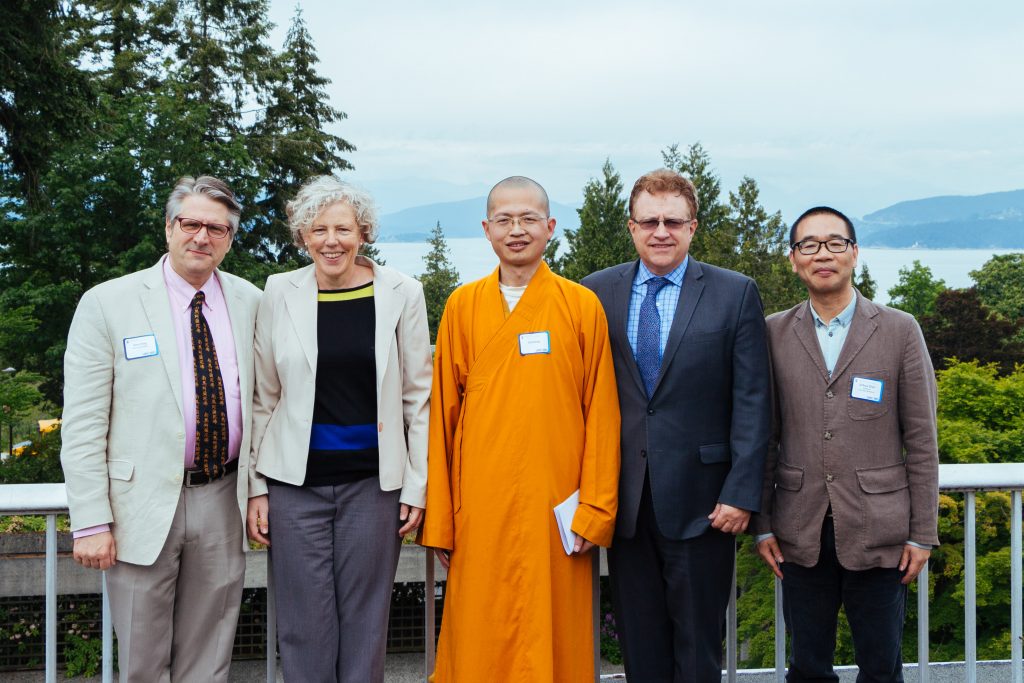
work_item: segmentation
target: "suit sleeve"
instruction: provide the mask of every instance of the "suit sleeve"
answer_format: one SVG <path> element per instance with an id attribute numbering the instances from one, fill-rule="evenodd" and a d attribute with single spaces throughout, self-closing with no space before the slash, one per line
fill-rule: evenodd
<path id="1" fill-rule="evenodd" d="M 908 320 L 904 350 L 899 377 L 898 398 L 899 419 L 905 454 L 905 462 L 910 494 L 910 541 L 938 547 L 937 523 L 938 505 L 938 458 L 936 418 L 937 394 L 935 375 L 922 333 L 916 321 Z"/>
<path id="2" fill-rule="evenodd" d="M 279 298 L 270 292 L 273 288 L 272 280 L 268 280 L 267 289 L 260 301 L 257 313 L 254 337 L 254 391 L 252 413 L 252 433 L 248 467 L 249 487 L 249 498 L 266 494 L 268 489 L 265 478 L 257 472 L 259 452 L 272 415 L 281 398 L 281 383 L 274 357 L 273 334 L 273 320 L 275 312 L 275 301 Z"/>
<path id="3" fill-rule="evenodd" d="M 764 466 L 760 510 L 752 516 L 748 531 L 755 537 L 764 534 L 772 533 L 772 509 L 774 500 L 775 480 L 775 474 L 780 452 L 781 429 L 781 417 L 773 366 L 770 361 L 772 356 L 771 347 L 771 334 L 768 335 L 770 392 L 771 400 L 771 429 L 769 437 Z"/>
<path id="4" fill-rule="evenodd" d="M 580 503 L 573 518 L 572 531 L 595 544 L 608 547 L 611 543 L 617 510 L 620 463 L 620 410 L 607 322 L 604 311 L 596 296 L 587 291 L 584 309 L 590 324 L 583 334 L 585 374 L 582 408 L 584 416 L 585 432 L 580 487 Z"/>
<path id="5" fill-rule="evenodd" d="M 770 428 L 770 382 L 766 327 L 761 300 L 755 282 L 747 279 L 737 321 L 732 360 L 732 404 L 730 436 L 732 462 L 718 502 L 757 513 L 761 506 L 763 472 Z"/>
<path id="6" fill-rule="evenodd" d="M 98 297 L 92 292 L 87 292 L 80 301 L 70 327 L 64 362 L 65 381 L 64 390 L 65 404 L 63 413 L 61 461 L 65 476 L 72 531 L 114 522 L 109 496 L 109 484 L 106 456 L 113 386 L 115 351 Z"/>
<path id="7" fill-rule="evenodd" d="M 405 426 L 408 457 L 403 477 L 403 485 L 400 501 L 408 505 L 423 508 L 426 502 L 429 420 L 432 372 L 426 308 L 422 286 L 414 281 L 414 295 L 405 297 L 405 305 L 399 323 L 398 347 L 401 361 L 403 417 Z"/>
<path id="8" fill-rule="evenodd" d="M 455 294 L 448 301 L 439 325 L 434 354 L 434 369 L 429 412 L 426 501 L 424 521 L 416 542 L 424 546 L 454 550 L 454 515 L 457 510 L 458 501 L 455 495 L 460 484 L 459 460 L 455 451 L 455 435 L 461 414 L 462 392 L 457 368 L 455 318 L 458 305 Z"/>

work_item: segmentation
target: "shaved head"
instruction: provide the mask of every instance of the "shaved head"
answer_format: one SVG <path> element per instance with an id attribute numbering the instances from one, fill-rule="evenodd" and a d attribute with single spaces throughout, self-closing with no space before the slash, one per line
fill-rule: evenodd
<path id="1" fill-rule="evenodd" d="M 542 186 L 532 179 L 522 176 L 511 176 L 497 183 L 490 191 L 487 198 L 487 215 L 490 216 L 493 209 L 493 199 L 496 192 L 506 189 L 516 189 L 529 188 L 535 190 L 542 203 L 546 217 L 550 215 L 550 205 L 548 195 Z"/>

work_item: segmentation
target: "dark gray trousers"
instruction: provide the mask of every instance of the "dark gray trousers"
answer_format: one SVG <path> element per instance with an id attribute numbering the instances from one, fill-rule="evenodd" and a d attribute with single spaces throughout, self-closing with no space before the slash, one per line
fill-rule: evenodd
<path id="1" fill-rule="evenodd" d="M 269 484 L 270 552 L 277 605 L 278 637 L 284 681 L 299 683 L 382 683 L 391 593 L 400 550 L 399 525 L 399 491 L 381 492 L 377 476 L 356 482 L 334 486 L 297 487 L 274 483 Z"/>

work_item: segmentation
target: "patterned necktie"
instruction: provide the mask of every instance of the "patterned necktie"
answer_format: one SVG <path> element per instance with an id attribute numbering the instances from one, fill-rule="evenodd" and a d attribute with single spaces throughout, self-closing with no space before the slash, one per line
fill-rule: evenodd
<path id="1" fill-rule="evenodd" d="M 661 343 L 661 320 L 656 304 L 656 297 L 658 293 L 670 281 L 663 277 L 655 277 L 647 281 L 647 291 L 640 308 L 637 338 L 637 347 L 636 360 L 644 383 L 648 398 L 652 397 L 656 380 L 660 370 L 662 358 Z"/>
<path id="2" fill-rule="evenodd" d="M 200 290 L 192 300 L 191 311 L 196 413 L 195 466 L 212 478 L 219 476 L 228 452 L 228 426 L 226 402 L 223 381 L 210 328 L 202 311 L 205 295 Z"/>

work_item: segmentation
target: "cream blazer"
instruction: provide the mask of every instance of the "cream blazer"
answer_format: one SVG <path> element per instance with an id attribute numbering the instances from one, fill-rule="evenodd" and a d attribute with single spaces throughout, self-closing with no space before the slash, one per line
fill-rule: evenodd
<path id="1" fill-rule="evenodd" d="M 298 270 L 269 277 L 258 314 L 255 333 L 256 387 L 253 405 L 253 435 L 249 465 L 250 497 L 267 493 L 266 477 L 300 486 L 305 476 L 312 422 L 318 353 L 317 338 L 317 286 L 313 264 Z M 414 279 L 360 256 L 359 263 L 373 267 L 375 323 L 374 348 L 376 369 L 380 483 L 384 491 L 401 490 L 400 502 L 422 508 L 425 504 L 429 402 L 432 374 L 428 327 L 422 286 Z"/>
<path id="2" fill-rule="evenodd" d="M 185 436 L 177 342 L 161 261 L 153 267 L 100 284 L 83 294 L 70 327 L 66 354 L 61 456 L 73 530 L 111 523 L 117 549 L 117 560 L 148 566 L 155 561 L 167 537 L 181 491 L 184 469 Z M 244 527 L 247 498 L 247 477 L 243 469 L 249 447 L 253 384 L 253 332 L 260 295 L 259 288 L 242 279 L 217 270 L 228 309 L 237 357 L 243 421 L 237 491 L 240 524 Z M 153 334 L 159 352 L 155 355 L 128 360 L 124 340 Z"/>

